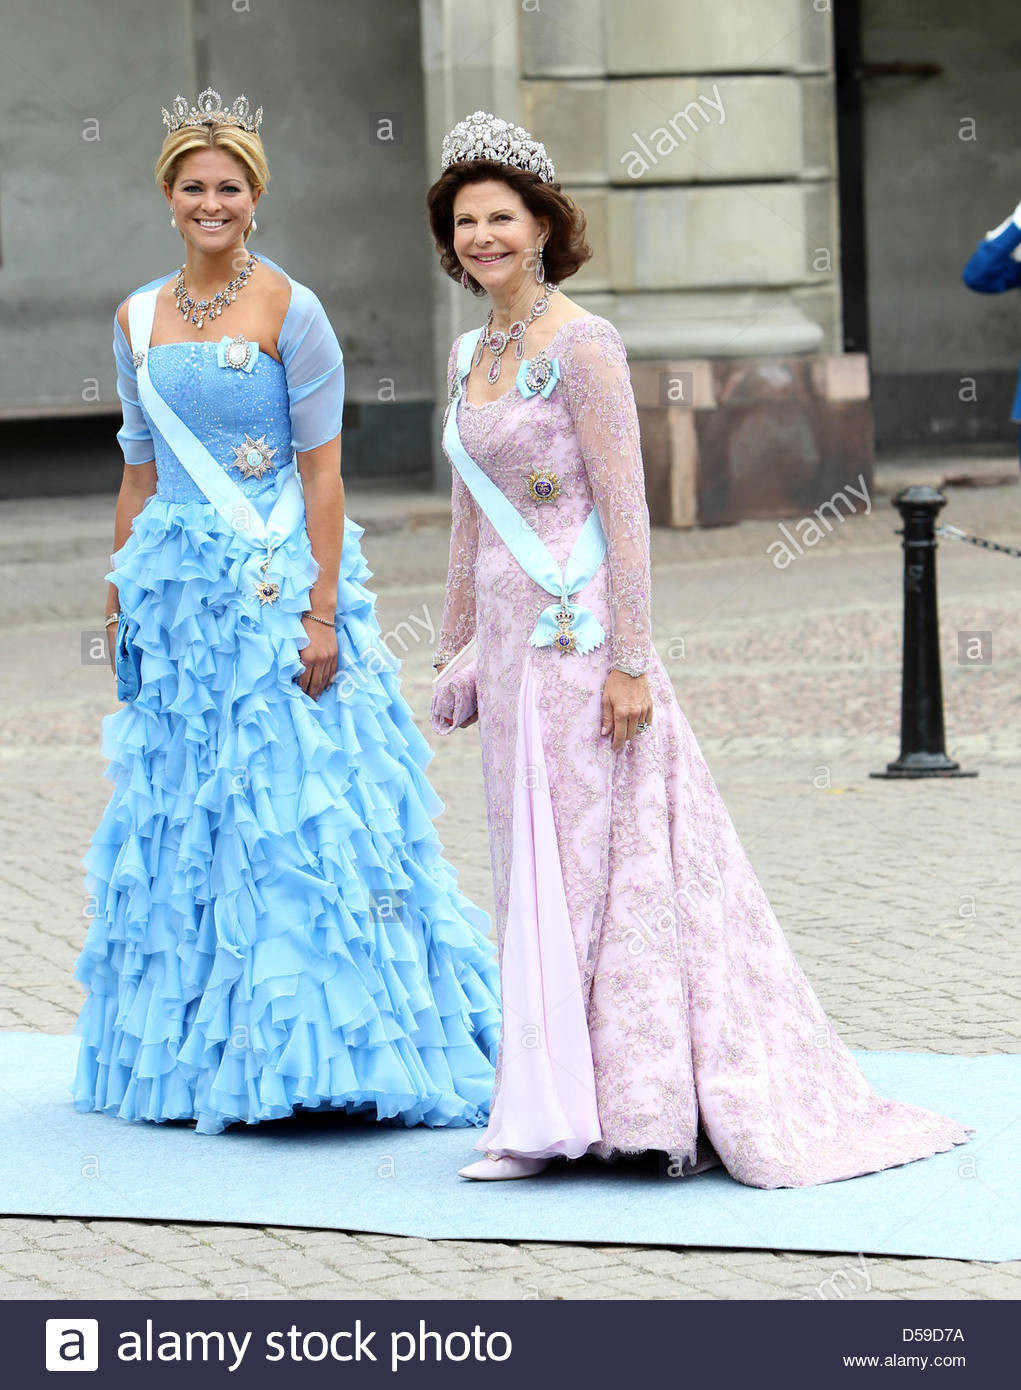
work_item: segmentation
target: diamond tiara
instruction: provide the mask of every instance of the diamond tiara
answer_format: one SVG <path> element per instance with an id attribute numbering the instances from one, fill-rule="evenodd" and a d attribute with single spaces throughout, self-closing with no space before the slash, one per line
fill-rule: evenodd
<path id="1" fill-rule="evenodd" d="M 186 126 L 233 125 L 253 133 L 257 133 L 264 109 L 260 106 L 252 115 L 247 97 L 243 94 L 238 96 L 228 109 L 222 106 L 220 93 L 211 88 L 206 88 L 198 97 L 196 106 L 190 108 L 186 99 L 179 94 L 172 101 L 170 110 L 162 108 L 163 121 L 170 133 Z"/>
<path id="2" fill-rule="evenodd" d="M 509 165 L 537 174 L 542 181 L 553 182 L 556 177 L 555 168 L 542 143 L 533 139 L 527 131 L 489 113 L 477 111 L 456 124 L 443 140 L 441 170 L 454 163 L 485 159 Z"/>

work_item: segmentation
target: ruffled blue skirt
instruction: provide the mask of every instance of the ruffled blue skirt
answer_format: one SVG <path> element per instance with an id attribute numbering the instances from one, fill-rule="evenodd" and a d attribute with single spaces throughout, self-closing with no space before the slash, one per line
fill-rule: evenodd
<path id="1" fill-rule="evenodd" d="M 280 600 L 260 608 L 238 594 L 240 568 L 251 551 L 205 502 L 171 503 L 156 495 L 136 518 L 131 538 L 114 558 L 121 608 L 138 620 L 143 685 L 137 699 L 103 720 L 103 749 L 114 790 L 84 860 L 91 922 L 74 973 L 88 994 L 74 1029 L 82 1039 L 72 1089 L 75 1107 L 133 1120 L 195 1119 L 202 1134 L 315 1109 L 334 1108 L 410 1125 L 481 1126 L 487 1122 L 500 1027 L 498 969 L 485 915 L 462 894 L 431 822 L 443 806 L 423 772 L 432 754 L 399 691 L 398 664 L 382 642 L 359 540 L 363 529 L 347 519 L 338 593 L 338 678 L 316 702 L 292 681 L 303 669 L 297 652 L 307 639 L 300 617 L 317 570 L 304 529 L 277 554 L 268 577 L 280 583 Z"/>

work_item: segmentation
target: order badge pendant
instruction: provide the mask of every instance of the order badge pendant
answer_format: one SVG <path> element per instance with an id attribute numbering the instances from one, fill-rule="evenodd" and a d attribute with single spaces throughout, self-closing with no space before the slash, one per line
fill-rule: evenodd
<path id="1" fill-rule="evenodd" d="M 274 603 L 277 601 L 280 592 L 279 585 L 264 578 L 257 583 L 255 587 L 255 596 L 259 598 L 261 604 Z"/>
<path id="2" fill-rule="evenodd" d="M 552 502 L 560 495 L 562 490 L 559 476 L 549 468 L 542 468 L 533 471 L 527 478 L 527 491 L 530 498 L 537 503 Z"/>
<path id="3" fill-rule="evenodd" d="M 569 606 L 562 604 L 555 614 L 558 629 L 553 639 L 553 644 L 563 655 L 576 650 L 576 640 L 573 628 L 573 614 Z"/>
<path id="4" fill-rule="evenodd" d="M 265 578 L 272 557 L 270 553 L 260 566 L 261 579 L 255 583 L 254 596 L 258 598 L 262 606 L 268 603 L 275 603 L 279 597 L 280 589 L 278 584 Z"/>

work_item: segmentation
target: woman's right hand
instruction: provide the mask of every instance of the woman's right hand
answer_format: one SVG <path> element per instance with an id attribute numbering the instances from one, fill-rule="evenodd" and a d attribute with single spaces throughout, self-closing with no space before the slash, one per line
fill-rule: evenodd
<path id="1" fill-rule="evenodd" d="M 478 721 L 479 716 L 477 711 L 459 724 L 457 728 L 465 728 L 469 727 Z M 448 663 L 444 662 L 434 667 L 436 675 L 440 674 Z M 445 721 L 452 724 L 451 720 Z"/>

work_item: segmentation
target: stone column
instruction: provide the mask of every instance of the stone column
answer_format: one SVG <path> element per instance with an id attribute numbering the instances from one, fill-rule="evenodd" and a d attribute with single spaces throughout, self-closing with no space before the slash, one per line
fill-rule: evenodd
<path id="1" fill-rule="evenodd" d="M 426 131 L 426 188 L 438 177 L 443 137 L 461 117 L 477 109 L 497 112 L 509 119 L 518 120 L 520 69 L 518 50 L 519 3 L 509 0 L 420 0 Z M 440 271 L 437 258 L 434 262 L 433 324 L 436 398 L 433 426 L 433 477 L 437 491 L 450 490 L 450 466 L 440 446 L 440 428 L 446 401 L 446 368 L 451 345 L 456 335 L 481 323 L 480 301 Z"/>

